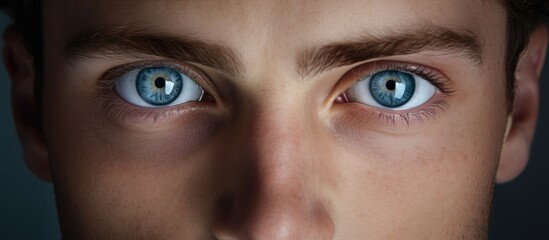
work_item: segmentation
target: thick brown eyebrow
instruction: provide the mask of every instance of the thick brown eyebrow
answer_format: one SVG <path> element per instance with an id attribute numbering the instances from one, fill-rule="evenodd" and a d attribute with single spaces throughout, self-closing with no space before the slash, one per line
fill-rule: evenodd
<path id="1" fill-rule="evenodd" d="M 125 26 L 121 27 L 106 27 L 85 32 L 77 35 L 68 42 L 64 50 L 64 56 L 67 62 L 71 63 L 78 59 L 110 57 L 122 56 L 127 57 L 134 57 L 138 58 L 144 55 L 149 55 L 160 56 L 172 59 L 197 63 L 223 70 L 231 74 L 240 75 L 243 69 L 235 53 L 225 46 L 208 43 L 194 38 L 190 36 L 175 36 L 159 33 L 152 33 L 144 29 L 137 26 Z"/>
<path id="2" fill-rule="evenodd" d="M 340 67 L 375 58 L 397 55 L 401 55 L 417 53 L 424 51 L 435 51 L 460 55 L 469 58 L 477 65 L 482 65 L 482 50 L 478 40 L 478 36 L 471 31 L 465 30 L 458 31 L 440 27 L 426 27 L 422 29 L 410 32 L 400 33 L 388 36 L 380 36 L 376 37 L 371 35 L 359 37 L 358 40 L 341 43 L 337 43 L 324 46 L 311 48 L 303 52 L 297 59 L 298 72 L 300 76 L 305 77 L 311 75 L 315 75 L 331 68 Z"/>
<path id="3" fill-rule="evenodd" d="M 315 75 L 332 68 L 349 65 L 371 59 L 389 56 L 411 54 L 428 50 L 465 56 L 478 65 L 482 65 L 482 51 L 477 35 L 471 31 L 463 30 L 458 31 L 442 27 L 429 26 L 418 30 L 383 36 L 365 35 L 354 40 L 331 44 L 319 47 L 312 47 L 300 53 L 297 59 L 297 73 L 304 78 L 313 74 Z M 70 40 L 65 48 L 64 55 L 69 63 L 81 58 L 98 58 L 112 56 L 141 57 L 145 54 L 198 63 L 228 72 L 234 76 L 242 77 L 244 69 L 238 57 L 229 47 L 205 42 L 189 36 L 173 36 L 165 34 L 153 33 L 137 26 L 126 26 L 124 27 L 106 27 L 80 34 Z"/>

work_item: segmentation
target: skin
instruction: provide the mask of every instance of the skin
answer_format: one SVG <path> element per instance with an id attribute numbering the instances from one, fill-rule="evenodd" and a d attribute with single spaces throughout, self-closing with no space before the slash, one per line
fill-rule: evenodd
<path id="1" fill-rule="evenodd" d="M 496 181 L 504 182 L 516 176 L 525 165 L 537 115 L 537 83 L 544 58 L 547 34 L 542 26 L 532 35 L 530 44 L 517 69 L 517 97 L 515 110 L 509 114 L 506 107 L 504 62 L 506 12 L 502 5 L 480 1 L 407 1 L 401 0 L 373 1 L 218 1 L 73 1 L 51 0 L 44 2 L 44 80 L 41 122 L 35 120 L 38 113 L 32 94 L 33 76 L 31 62 L 17 31 L 6 33 L 5 59 L 13 84 L 14 113 L 29 167 L 39 176 L 54 183 L 63 236 L 69 239 L 485 239 L 493 186 Z M 121 26 L 134 23 L 153 33 L 191 33 L 197 38 L 232 49 L 241 61 L 241 75 L 201 64 L 149 55 L 135 57 L 114 55 L 80 59 L 69 64 L 63 54 L 66 44 L 81 31 L 102 26 Z M 479 38 L 483 63 L 476 63 L 462 54 L 432 51 L 386 56 L 328 69 L 306 76 L 298 74 L 298 53 L 309 47 L 343 41 L 358 36 L 382 36 L 430 25 L 470 31 Z M 447 78 L 447 86 L 454 90 L 453 94 L 436 93 L 431 100 L 416 108 L 402 111 L 410 113 L 431 107 L 435 113 L 406 121 L 398 117 L 399 112 L 381 109 L 359 103 L 341 103 L 336 99 L 359 79 L 352 70 L 386 60 L 428 66 Z M 210 78 L 199 83 L 214 101 L 189 103 L 156 110 L 135 107 L 119 98 L 111 89 L 101 89 L 97 84 L 105 73 L 117 66 L 142 60 L 167 61 L 178 64 L 191 64 Z M 444 106 L 432 107 L 436 100 L 444 101 Z M 107 104 L 117 107 L 115 112 Z"/>

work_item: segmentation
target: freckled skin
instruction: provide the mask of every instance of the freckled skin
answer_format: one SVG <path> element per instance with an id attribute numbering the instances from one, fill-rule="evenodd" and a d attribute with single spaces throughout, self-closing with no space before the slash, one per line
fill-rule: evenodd
<path id="1" fill-rule="evenodd" d="M 506 125 L 504 58 L 505 11 L 502 6 L 481 1 L 407 1 L 403 0 L 309 1 L 112 1 L 74 1 L 53 0 L 44 2 L 44 127 L 63 236 L 70 239 L 485 239 L 491 195 Z M 186 112 L 173 114 L 154 123 L 113 114 L 98 106 L 96 81 L 109 69 L 136 59 L 90 60 L 68 67 L 61 53 L 70 37 L 87 28 L 128 23 L 139 24 L 156 31 L 174 33 L 191 33 L 198 38 L 228 46 L 237 53 L 245 70 L 241 79 L 211 77 L 214 84 L 224 85 L 225 97 L 207 108 L 197 103 L 176 106 Z M 297 51 L 312 44 L 324 44 L 361 34 L 375 35 L 432 23 L 442 26 L 466 28 L 478 34 L 483 50 L 483 64 L 479 66 L 453 55 L 419 53 L 403 56 L 389 56 L 382 59 L 424 64 L 443 73 L 451 80 L 456 93 L 444 97 L 447 106 L 426 119 L 394 123 L 374 116 L 374 108 L 356 103 L 333 104 L 333 99 L 351 85 L 336 88 L 341 76 L 355 66 L 345 66 L 329 70 L 309 79 L 303 79 L 295 72 Z M 209 77 L 221 75 L 217 71 L 204 68 Z"/>

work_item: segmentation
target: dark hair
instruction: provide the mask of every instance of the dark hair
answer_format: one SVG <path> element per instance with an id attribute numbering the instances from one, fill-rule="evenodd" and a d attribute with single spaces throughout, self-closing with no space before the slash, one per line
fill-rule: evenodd
<path id="1" fill-rule="evenodd" d="M 8 0 L 0 3 L 0 9 L 10 16 L 11 16 L 14 21 L 12 27 L 22 33 L 25 46 L 32 55 L 35 81 L 34 88 L 34 92 L 35 98 L 38 103 L 39 110 L 41 110 L 41 101 L 42 91 L 43 55 L 42 22 L 42 1 L 38 0 Z"/>
<path id="2" fill-rule="evenodd" d="M 543 21 L 549 17 L 549 0 L 504 0 L 507 13 L 507 48 L 505 64 L 507 83 L 507 100 L 508 112 L 512 111 L 515 94 L 515 71 L 517 67 L 518 61 L 528 42 L 530 35 L 539 24 L 543 24 Z"/>
<path id="3" fill-rule="evenodd" d="M 529 40 L 529 36 L 538 25 L 542 23 L 549 15 L 549 0 L 501 0 L 507 11 L 507 37 L 506 35 L 507 49 L 505 59 L 505 64 L 507 83 L 507 105 L 510 112 L 512 110 L 515 93 L 515 72 L 519 59 Z M 12 0 L 7 3 L 0 3 L 0 7 L 6 12 L 14 18 L 14 27 L 22 33 L 24 38 L 25 44 L 33 56 L 36 82 L 35 86 L 36 95 L 39 102 L 41 94 L 42 78 L 42 23 L 41 0 Z"/>

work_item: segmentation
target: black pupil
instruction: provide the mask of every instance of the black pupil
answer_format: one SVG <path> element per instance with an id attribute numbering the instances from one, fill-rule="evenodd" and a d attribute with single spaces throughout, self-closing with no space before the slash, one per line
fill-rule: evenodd
<path id="1" fill-rule="evenodd" d="M 393 91 L 391 90 L 395 90 L 396 86 L 396 82 L 394 80 L 390 80 L 386 82 L 386 87 L 387 89 Z"/>
<path id="2" fill-rule="evenodd" d="M 157 77 L 159 78 L 156 78 L 155 82 L 154 82 L 156 87 L 159 88 L 161 88 L 165 87 L 165 79 L 161 77 Z"/>

